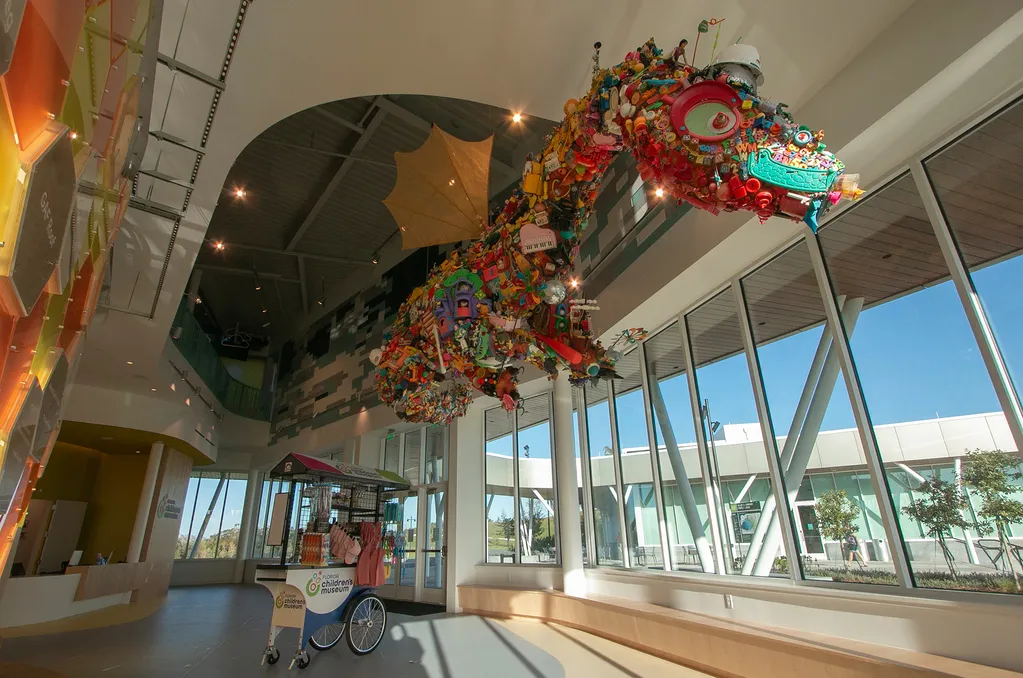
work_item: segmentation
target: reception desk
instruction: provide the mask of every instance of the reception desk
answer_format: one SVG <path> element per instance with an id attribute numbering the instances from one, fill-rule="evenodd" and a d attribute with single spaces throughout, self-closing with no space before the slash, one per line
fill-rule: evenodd
<path id="1" fill-rule="evenodd" d="M 17 627 L 59 620 L 115 606 L 165 597 L 173 564 L 168 562 L 150 563 L 126 563 L 95 566 L 83 566 L 69 567 L 66 574 L 11 578 L 6 582 L 3 596 L 0 600 L 0 628 Z"/>

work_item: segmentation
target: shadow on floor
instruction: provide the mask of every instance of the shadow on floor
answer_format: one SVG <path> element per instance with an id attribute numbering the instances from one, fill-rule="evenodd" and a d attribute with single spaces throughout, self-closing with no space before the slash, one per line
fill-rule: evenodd
<path id="1" fill-rule="evenodd" d="M 299 641 L 296 630 L 285 630 L 276 639 L 282 655 L 277 665 L 261 665 L 262 653 L 268 639 L 272 600 L 266 589 L 258 586 L 209 586 L 172 588 L 165 605 L 148 618 L 118 626 L 31 637 L 0 640 L 0 666 L 12 666 L 9 672 L 0 671 L 0 678 L 209 678 L 289 675 L 288 666 Z M 478 617 L 438 615 L 411 617 L 394 613 L 388 615 L 388 630 L 379 648 L 368 656 L 355 657 L 343 640 L 327 652 L 310 651 L 311 663 L 305 671 L 290 673 L 297 678 L 367 678 L 381 676 L 398 678 L 565 678 L 565 670 L 555 658 L 506 629 L 494 628 Z"/>

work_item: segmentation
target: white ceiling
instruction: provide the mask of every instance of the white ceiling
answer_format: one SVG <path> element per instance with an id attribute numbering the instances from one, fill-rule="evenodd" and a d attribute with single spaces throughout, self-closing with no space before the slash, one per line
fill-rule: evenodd
<path id="1" fill-rule="evenodd" d="M 91 329 L 78 381 L 128 388 L 133 375 L 158 364 L 174 313 L 227 176 L 236 158 L 252 139 L 279 120 L 311 106 L 341 99 L 379 94 L 426 94 L 471 100 L 558 120 L 566 99 L 580 95 L 588 84 L 593 41 L 602 41 L 602 63 L 612 64 L 653 35 L 668 50 L 684 37 L 694 44 L 700 19 L 725 16 L 718 46 L 739 38 L 759 48 L 767 77 L 765 92 L 795 107 L 809 99 L 910 4 L 910 0 L 863 0 L 855 5 L 798 0 L 784 2 L 641 0 L 565 0 L 556 4 L 542 0 L 410 3 L 399 13 L 388 3 L 356 3 L 349 0 L 304 0 L 300 3 L 263 0 L 249 4 L 185 217 L 179 224 L 155 315 L 149 316 L 175 222 L 130 209 L 115 247 L 110 303 L 115 309 Z M 215 78 L 219 77 L 240 4 L 231 0 L 166 0 L 160 52 Z M 159 65 L 151 127 L 199 146 L 215 90 L 204 82 Z M 151 137 L 143 167 L 189 181 L 195 161 L 195 153 Z M 137 195 L 180 210 L 186 193 L 178 186 L 141 175 Z M 714 31 L 702 38 L 697 60 L 708 60 Z M 134 357 L 135 370 L 125 368 L 125 355 Z"/>

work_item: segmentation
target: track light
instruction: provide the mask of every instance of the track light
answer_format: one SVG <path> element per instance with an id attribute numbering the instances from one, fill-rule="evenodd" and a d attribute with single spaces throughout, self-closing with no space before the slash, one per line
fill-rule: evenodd
<path id="1" fill-rule="evenodd" d="M 372 264 L 376 265 L 379 261 L 379 255 L 378 253 L 374 253 L 371 260 Z"/>

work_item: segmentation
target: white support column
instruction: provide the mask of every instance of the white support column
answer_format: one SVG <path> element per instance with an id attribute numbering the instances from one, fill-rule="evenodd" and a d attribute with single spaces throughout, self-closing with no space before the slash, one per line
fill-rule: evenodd
<path id="1" fill-rule="evenodd" d="M 154 442 L 150 449 L 147 467 L 140 496 L 126 557 L 126 563 L 138 563 L 145 537 L 150 512 L 164 447 L 163 442 Z"/>
<path id="2" fill-rule="evenodd" d="M 803 478 L 805 474 L 827 410 L 841 371 L 836 349 L 833 344 L 828 350 L 820 376 L 795 443 L 790 447 L 793 451 L 787 467 L 783 461 L 782 466 L 789 507 L 795 502 Z M 769 576 L 775 553 L 781 544 L 781 535 L 778 526 L 779 514 L 776 509 L 771 515 L 763 546 L 753 572 L 757 576 Z M 864 302 L 862 296 L 850 300 L 845 304 L 841 314 L 847 332 L 851 337 Z M 791 446 L 786 440 L 786 450 Z M 765 522 L 763 514 L 760 521 Z"/>
<path id="3" fill-rule="evenodd" d="M 250 470 L 248 474 L 247 483 L 240 526 L 239 539 L 235 562 L 234 579 L 235 583 L 243 583 L 246 560 L 250 557 L 253 544 L 254 520 L 259 508 L 258 504 L 262 491 L 262 473 L 257 470 Z"/>
<path id="4" fill-rule="evenodd" d="M 858 375 L 855 368 L 848 339 L 836 301 L 821 246 L 817 236 L 806 235 L 805 239 L 807 243 L 824 306 L 828 324 L 836 337 L 833 346 L 838 350 L 838 356 L 857 427 L 864 450 L 866 463 L 889 545 L 890 555 L 895 568 L 896 577 L 902 588 L 912 588 L 914 584 L 909 564 L 909 557 L 898 526 L 898 518 L 894 511 L 879 449 L 865 401 Z"/>
<path id="5" fill-rule="evenodd" d="M 555 442 L 554 460 L 556 472 L 558 513 L 557 518 L 560 535 L 560 552 L 563 575 L 563 591 L 569 595 L 582 596 L 586 595 L 586 581 L 582 558 L 583 548 L 579 519 L 579 498 L 572 415 L 572 392 L 567 373 L 562 372 L 554 382 L 553 393 L 553 419 Z"/>
<path id="6" fill-rule="evenodd" d="M 659 383 L 655 378 L 650 383 L 650 397 L 666 447 L 666 452 L 672 469 L 682 502 L 687 523 L 694 539 L 703 572 L 714 573 L 714 558 L 699 515 L 695 498 L 670 421 Z"/>

